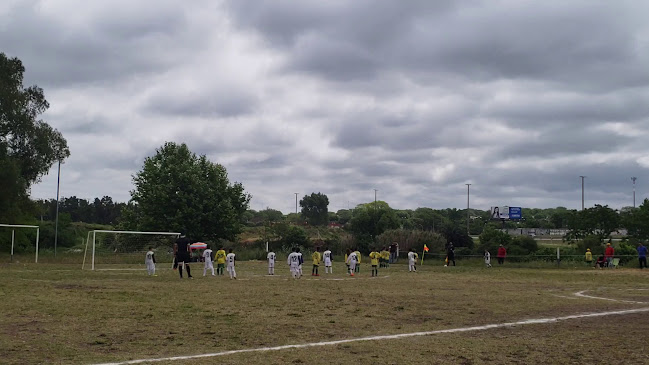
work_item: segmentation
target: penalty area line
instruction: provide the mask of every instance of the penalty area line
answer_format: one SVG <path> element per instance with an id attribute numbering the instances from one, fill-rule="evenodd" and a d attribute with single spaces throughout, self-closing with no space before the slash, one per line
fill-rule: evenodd
<path id="1" fill-rule="evenodd" d="M 355 342 L 387 340 L 442 334 L 489 330 L 490 329 L 503 328 L 535 324 L 555 323 L 561 321 L 576 319 L 618 315 L 622 315 L 649 312 L 649 307 L 624 310 L 587 313 L 558 317 L 531 319 L 512 322 L 446 329 L 429 331 L 387 335 L 372 336 L 330 341 L 285 345 L 270 347 L 251 348 L 203 354 L 160 358 L 154 358 L 95 364 L 96 365 L 124 365 L 157 362 L 194 359 L 224 356 L 245 353 L 277 351 L 291 349 L 300 349 L 305 348 L 336 345 Z"/>

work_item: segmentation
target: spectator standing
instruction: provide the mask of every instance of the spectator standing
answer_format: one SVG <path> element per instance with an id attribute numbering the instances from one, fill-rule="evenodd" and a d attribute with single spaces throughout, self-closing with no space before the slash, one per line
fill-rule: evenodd
<path id="1" fill-rule="evenodd" d="M 590 265 L 592 262 L 593 258 L 591 250 L 588 248 L 585 254 L 585 260 L 588 265 Z"/>
<path id="2" fill-rule="evenodd" d="M 605 254 L 604 255 L 606 260 L 606 264 L 609 269 L 614 267 L 613 266 L 612 261 L 613 261 L 614 253 L 615 251 L 610 242 L 608 242 L 605 250 Z"/>
<path id="3" fill-rule="evenodd" d="M 637 248 L 639 261 L 640 269 L 647 268 L 647 247 L 646 247 L 641 243 L 640 242 Z"/>
<path id="4" fill-rule="evenodd" d="M 497 259 L 499 264 L 502 265 L 504 262 L 505 258 L 507 254 L 505 247 L 501 244 L 500 243 L 497 253 Z"/>
<path id="5" fill-rule="evenodd" d="M 394 242 L 390 245 L 389 250 L 390 254 L 389 263 L 394 263 L 396 262 L 397 248 L 396 242 Z"/>

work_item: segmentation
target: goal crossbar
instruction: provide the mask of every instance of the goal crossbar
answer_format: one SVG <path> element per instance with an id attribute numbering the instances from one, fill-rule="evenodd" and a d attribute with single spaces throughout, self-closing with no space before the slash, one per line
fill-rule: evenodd
<path id="1" fill-rule="evenodd" d="M 90 236 L 92 233 L 92 241 L 91 264 L 91 270 L 95 271 L 95 262 L 96 234 L 99 233 L 127 234 L 155 235 L 159 235 L 174 236 L 178 237 L 182 234 L 178 232 L 164 232 L 142 231 L 127 231 L 105 230 L 94 230 L 92 231 L 88 231 L 86 242 L 86 244 L 82 266 L 82 271 L 85 267 L 85 263 L 88 246 L 90 240 Z"/>
<path id="2" fill-rule="evenodd" d="M 13 228 L 36 228 L 35 253 L 35 263 L 38 263 L 39 240 L 40 232 L 40 226 L 32 225 L 9 224 L 0 224 L 0 227 Z M 11 250 L 11 261 L 13 262 L 14 251 L 15 233 L 14 229 L 12 229 Z"/>

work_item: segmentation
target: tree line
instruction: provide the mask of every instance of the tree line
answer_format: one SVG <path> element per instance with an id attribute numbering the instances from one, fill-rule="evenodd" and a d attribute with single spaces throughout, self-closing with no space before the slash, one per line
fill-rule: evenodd
<path id="1" fill-rule="evenodd" d="M 59 215 L 68 215 L 71 222 L 81 222 L 116 226 L 119 222 L 123 208 L 126 207 L 126 203 L 118 202 L 114 202 L 110 196 L 105 196 L 101 198 L 96 198 L 92 201 L 74 196 L 61 198 L 59 202 Z M 48 200 L 38 200 L 34 201 L 36 208 L 36 218 L 42 220 L 54 220 L 56 215 L 56 208 L 57 204 L 56 199 L 50 199 Z"/>

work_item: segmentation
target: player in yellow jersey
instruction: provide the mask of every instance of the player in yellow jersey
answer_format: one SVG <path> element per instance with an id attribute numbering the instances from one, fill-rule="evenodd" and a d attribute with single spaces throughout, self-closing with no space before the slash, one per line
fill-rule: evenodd
<path id="1" fill-rule="evenodd" d="M 383 247 L 383 248 L 380 253 L 380 267 L 387 267 L 387 264 L 389 260 L 389 251 L 387 251 L 386 247 Z"/>
<path id="2" fill-rule="evenodd" d="M 315 251 L 312 255 L 313 267 L 312 272 L 312 276 L 320 276 L 318 272 L 319 265 L 322 258 L 320 253 L 319 250 L 319 246 L 318 248 L 317 246 Z"/>
<path id="3" fill-rule="evenodd" d="M 217 271 L 217 275 L 223 275 L 223 271 L 225 266 L 226 258 L 226 253 L 223 247 L 216 252 Z"/>
<path id="4" fill-rule="evenodd" d="M 362 256 L 360 252 L 357 250 L 355 251 L 357 258 L 355 269 L 356 274 L 357 273 L 360 273 L 360 269 L 361 257 Z"/>
<path id="5" fill-rule="evenodd" d="M 380 253 L 376 251 L 372 251 L 369 255 L 370 259 L 371 259 L 372 271 L 372 277 L 378 276 L 378 270 L 379 260 L 381 257 Z"/>

